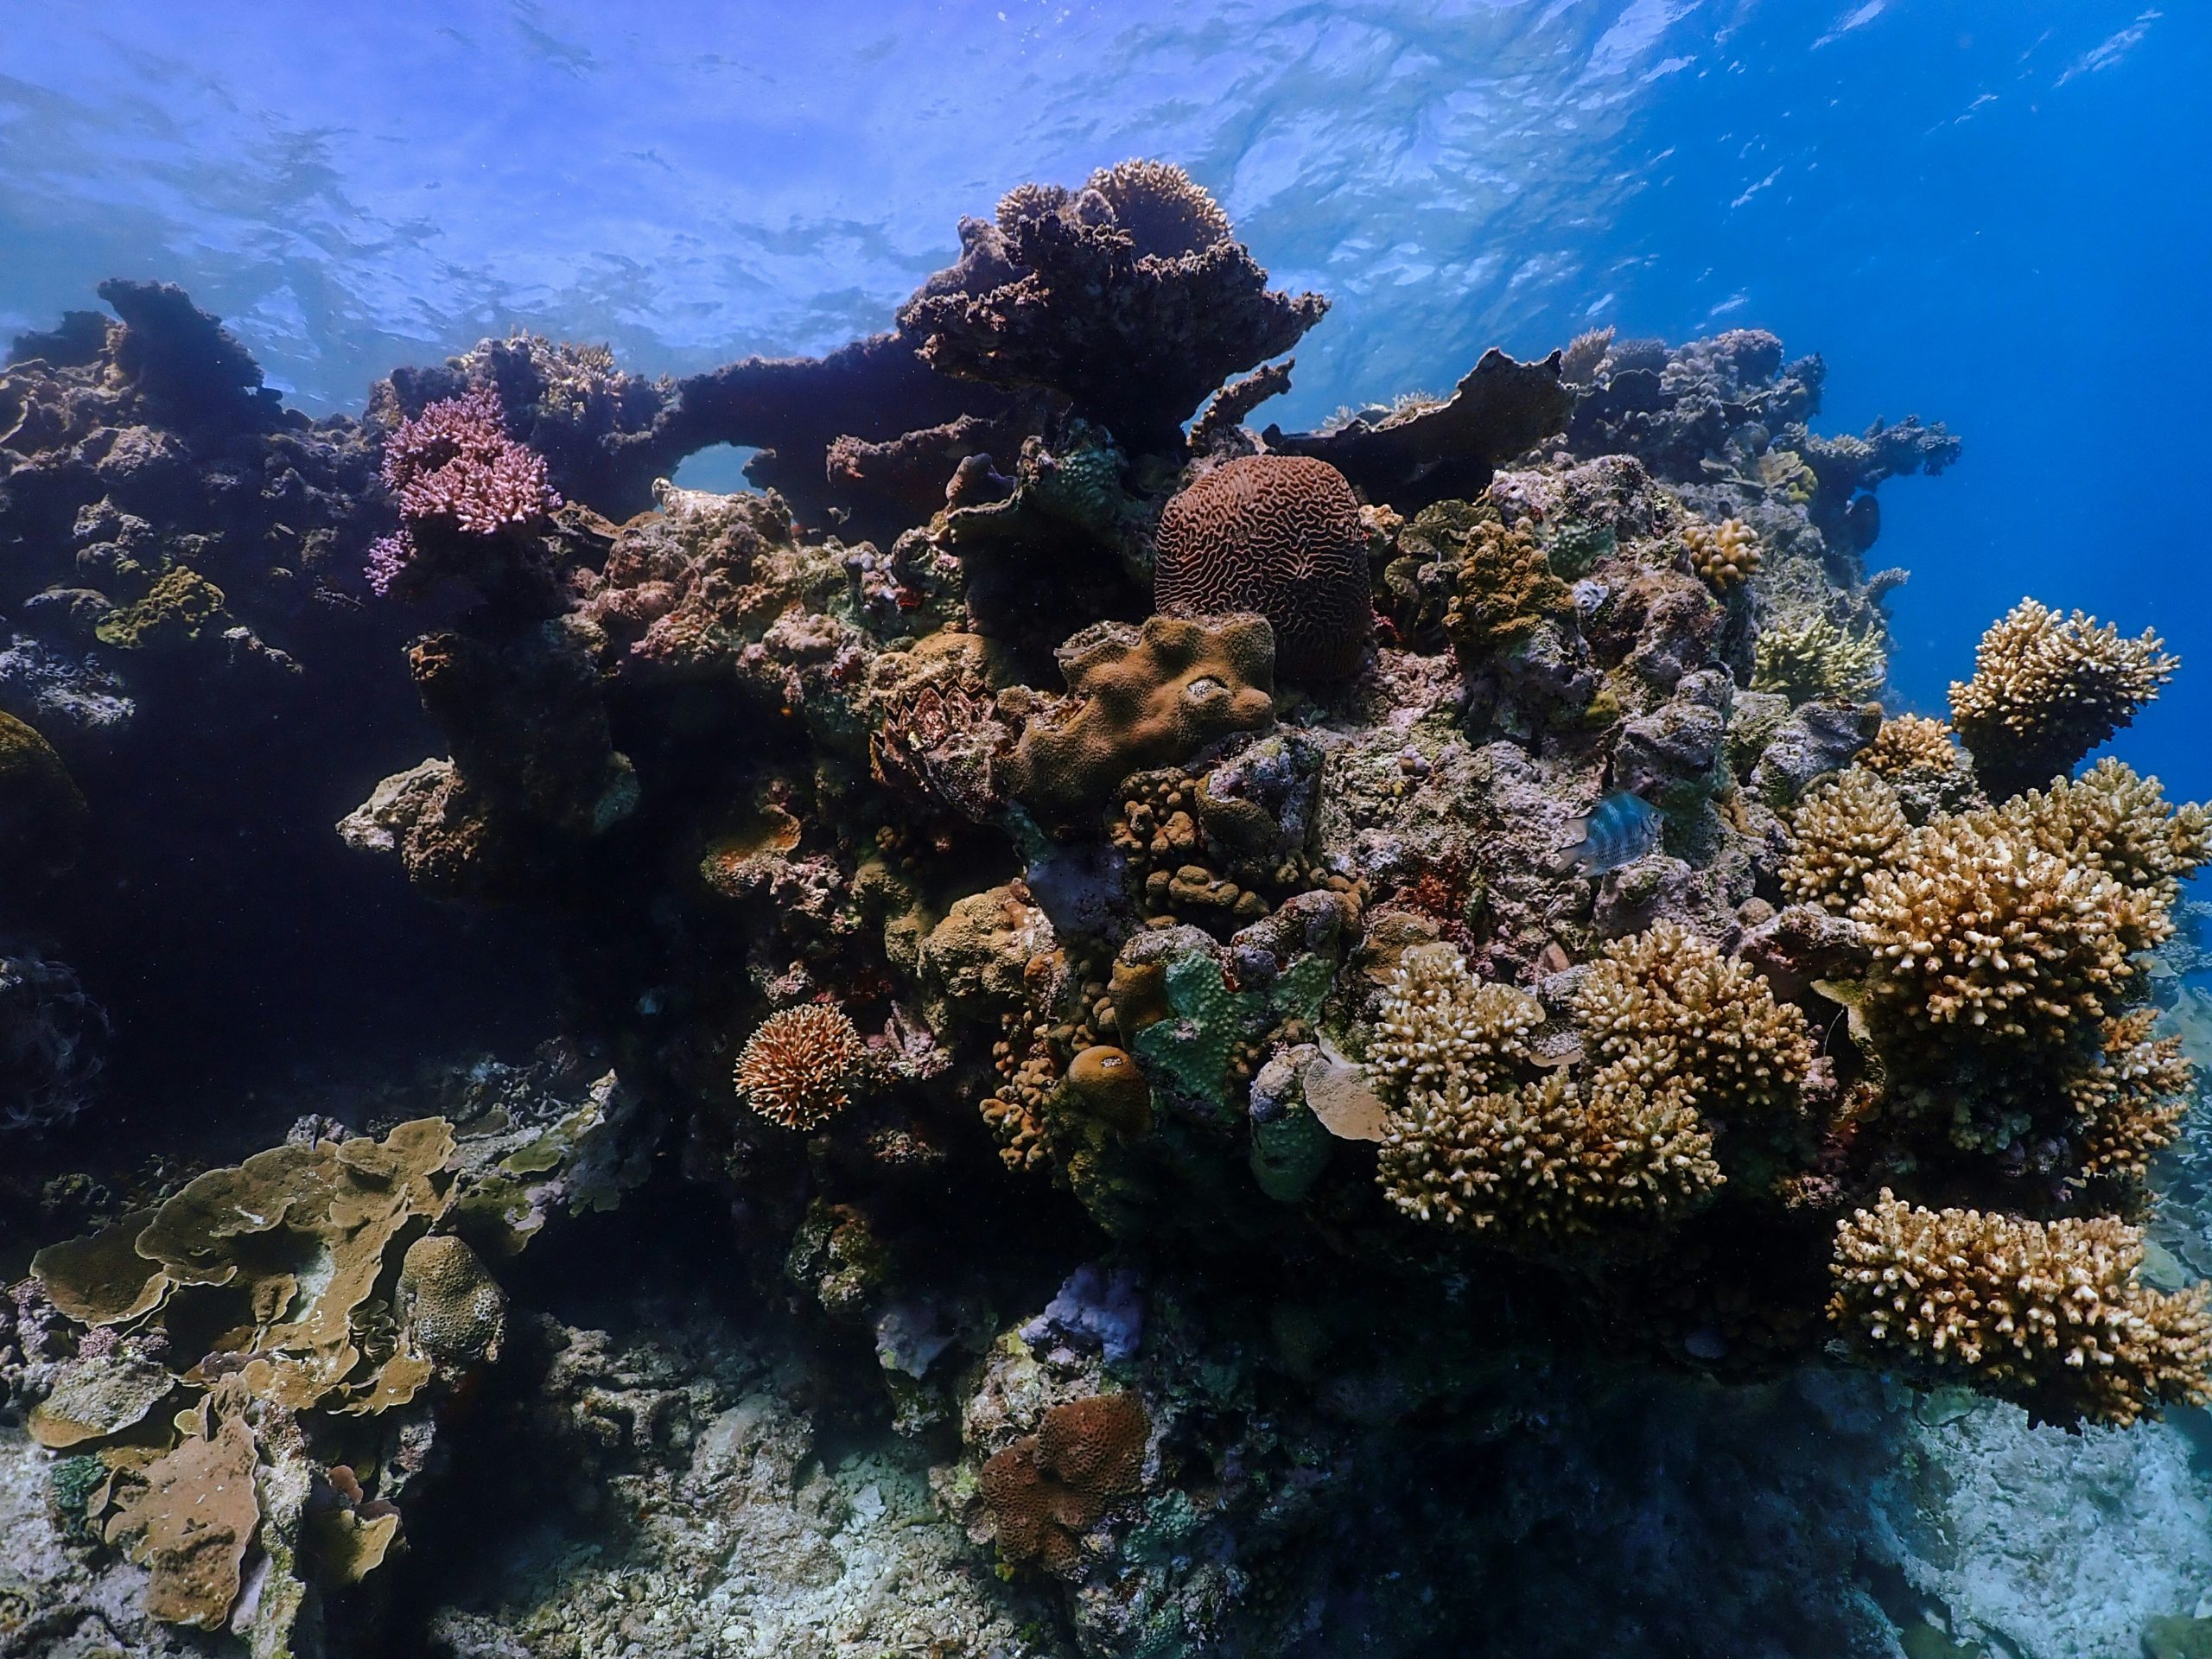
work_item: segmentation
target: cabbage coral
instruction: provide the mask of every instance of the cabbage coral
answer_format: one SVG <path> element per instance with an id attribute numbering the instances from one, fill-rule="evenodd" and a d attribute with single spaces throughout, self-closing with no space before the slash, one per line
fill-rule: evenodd
<path id="1" fill-rule="evenodd" d="M 1796 848 L 1777 874 L 1784 893 L 1796 901 L 1818 904 L 1839 914 L 1848 910 L 1859 894 L 1864 878 L 1883 863 L 1910 830 L 1896 791 L 1875 773 L 1853 766 L 1808 793 L 1790 820 Z"/>
<path id="2" fill-rule="evenodd" d="M 1885 1188 L 1873 1211 L 1859 1210 L 1838 1225 L 1829 1315 L 1874 1363 L 1901 1363 L 1930 1382 L 1960 1382 L 2024 1405 L 2049 1418 L 2125 1425 L 2162 1405 L 2212 1402 L 2212 1332 L 2205 1285 L 2170 1295 L 2138 1282 L 2145 1253 L 2141 1230 L 2103 1216 L 2046 1223 L 1969 1210 L 1932 1211 L 1907 1205 Z"/>
<path id="3" fill-rule="evenodd" d="M 2066 772 L 2088 752 L 2129 722 L 2179 666 L 2153 630 L 2130 639 L 2078 610 L 2066 618 L 2031 599 L 2025 599 L 1986 632 L 1977 650 L 1974 677 L 1951 686 L 1952 723 L 1974 757 L 1977 770 L 1995 797 L 2007 795 Z"/>

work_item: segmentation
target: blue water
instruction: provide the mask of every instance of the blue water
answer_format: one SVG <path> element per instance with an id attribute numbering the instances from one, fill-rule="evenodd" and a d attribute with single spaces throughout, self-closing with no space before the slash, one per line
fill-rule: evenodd
<path id="1" fill-rule="evenodd" d="M 1218 194 L 1278 280 L 1331 293 L 1337 309 L 1303 345 L 1286 421 L 1456 377 L 1486 344 L 1540 353 L 1596 321 L 1671 338 L 1756 322 L 1829 359 L 1827 429 L 1917 411 L 1964 434 L 1965 460 L 1942 480 L 1889 485 L 1877 562 L 1906 564 L 1895 681 L 1909 702 L 1935 709 L 1986 622 L 2025 593 L 2164 633 L 2189 665 L 2121 747 L 2185 795 L 2212 796 L 2212 616 L 2193 510 L 2212 359 L 2200 305 L 2212 247 L 2203 203 L 2212 178 L 2212 6 L 2094 0 L 1694 0 L 1036 4 L 387 3 L 373 8 L 17 1 L 0 21 L 0 329 L 47 325 L 111 273 L 179 280 L 233 324 L 302 406 L 355 408 L 373 376 L 516 326 L 611 341 L 629 367 L 688 371 L 749 352 L 815 351 L 878 327 L 921 275 L 950 259 L 955 221 L 1026 177 L 1071 180 L 1131 153 L 1178 159 Z"/>

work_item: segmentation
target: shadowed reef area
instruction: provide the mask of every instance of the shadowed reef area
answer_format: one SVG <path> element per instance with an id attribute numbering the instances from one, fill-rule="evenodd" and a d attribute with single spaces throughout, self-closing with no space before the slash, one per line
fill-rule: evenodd
<path id="1" fill-rule="evenodd" d="M 1593 332 L 1535 363 L 1488 352 L 1459 381 L 1288 433 L 1263 418 L 1326 299 L 1281 291 L 1179 168 L 1141 161 L 1008 194 L 879 334 L 830 353 L 647 381 L 596 348 L 519 334 L 378 382 L 360 419 L 288 411 L 238 342 L 173 286 L 117 280 L 0 368 L 0 1655 L 1315 1655 L 2124 1656 L 2205 1651 L 2212 1576 L 2206 1154 L 2187 1131 L 2208 1030 L 2189 877 L 2212 857 L 2212 818 L 2100 750 L 2178 669 L 2157 637 L 2024 601 L 1993 625 L 1940 712 L 1889 704 L 1878 486 L 1959 459 L 1942 423 L 1817 432 L 1824 365 L 1752 328 L 1675 346 Z M 745 493 L 670 483 L 688 457 L 725 443 L 753 450 Z"/>

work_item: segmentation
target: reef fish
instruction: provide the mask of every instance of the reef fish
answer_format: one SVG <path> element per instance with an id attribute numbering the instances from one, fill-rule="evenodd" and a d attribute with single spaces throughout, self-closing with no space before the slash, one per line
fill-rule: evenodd
<path id="1" fill-rule="evenodd" d="M 1561 875 L 1575 870 L 1588 877 L 1601 874 L 1637 861 L 1658 844 L 1662 818 L 1656 809 L 1633 792 L 1622 791 L 1606 796 L 1587 817 L 1569 822 L 1572 841 L 1559 852 L 1554 869 Z"/>

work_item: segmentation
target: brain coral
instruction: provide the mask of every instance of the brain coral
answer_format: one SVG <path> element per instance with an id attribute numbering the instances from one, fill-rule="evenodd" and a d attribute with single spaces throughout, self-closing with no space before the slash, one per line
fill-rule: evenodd
<path id="1" fill-rule="evenodd" d="M 1073 636 L 1058 652 L 1071 695 L 1071 704 L 1030 721 L 1005 766 L 1010 794 L 1045 820 L 1068 819 L 1103 803 L 1119 782 L 1134 771 L 1187 760 L 1207 745 L 1234 732 L 1260 729 L 1272 721 L 1274 709 L 1274 642 L 1269 624 L 1255 615 L 1198 620 L 1154 615 L 1135 630 L 1123 624 L 1103 623 Z"/>
<path id="2" fill-rule="evenodd" d="M 435 1362 L 486 1363 L 497 1357 L 505 1328 L 505 1297 L 473 1249 L 459 1237 L 435 1234 L 416 1240 L 405 1252 L 397 1287 L 397 1309 L 414 1341 Z"/>
<path id="3" fill-rule="evenodd" d="M 1357 670 L 1372 625 L 1368 569 L 1357 501 L 1342 474 L 1325 462 L 1302 457 L 1260 455 L 1233 460 L 1203 475 L 1168 502 L 1159 524 L 1154 580 L 1155 606 L 1167 613 L 1205 614 L 1250 611 L 1265 617 L 1274 631 L 1278 670 L 1290 680 L 1338 680 Z"/>
<path id="4" fill-rule="evenodd" d="M 2212 1398 L 2212 1321 L 2208 1321 L 2206 1286 L 2173 1295 L 2148 1288 L 2137 1281 L 2145 1255 L 2141 1230 L 2106 1216 L 2041 1222 L 1969 1210 L 1930 1211 L 1906 1205 L 1885 1188 L 1873 1211 L 1860 1210 L 1838 1225 L 1830 1315 L 1853 1341 L 1880 1359 L 1905 1360 L 1931 1378 L 1967 1382 L 2063 1422 L 2081 1419 L 2125 1425 L 2162 1403 L 2201 1404 Z"/>
<path id="5" fill-rule="evenodd" d="M 850 1091 L 860 1077 L 867 1050 L 858 1031 L 841 1008 L 821 1004 L 809 1004 L 776 1011 L 755 1030 L 741 1052 L 734 1071 L 736 1092 L 760 1115 L 786 1128 L 810 1131 L 827 1122 L 850 1105 Z"/>
<path id="6" fill-rule="evenodd" d="M 2083 755 L 2129 722 L 2179 666 L 2152 630 L 2132 639 L 2077 610 L 2067 618 L 2029 598 L 1986 631 L 1977 650 L 1974 677 L 1951 685 L 1952 724 L 1974 757 L 1975 767 L 1995 798 L 2068 772 Z"/>

